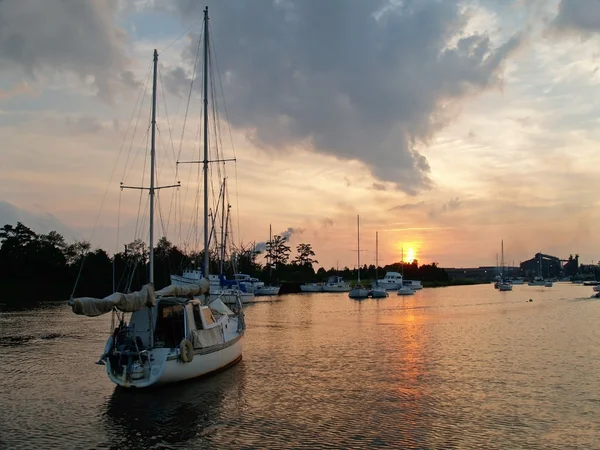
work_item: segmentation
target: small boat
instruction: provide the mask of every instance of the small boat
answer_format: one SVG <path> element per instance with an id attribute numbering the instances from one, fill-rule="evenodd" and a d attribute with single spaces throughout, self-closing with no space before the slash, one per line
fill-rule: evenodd
<path id="1" fill-rule="evenodd" d="M 323 292 L 323 284 L 321 283 L 306 283 L 300 286 L 301 293 L 302 292 L 314 293 L 317 292 Z"/>
<path id="2" fill-rule="evenodd" d="M 513 286 L 512 285 L 510 282 L 503 281 L 498 283 L 498 290 L 501 291 L 512 291 Z"/>
<path id="3" fill-rule="evenodd" d="M 423 289 L 423 287 L 421 281 L 417 280 L 407 280 L 403 279 L 402 281 L 402 285 L 405 286 L 412 288 L 414 290 L 418 290 Z"/>
<path id="4" fill-rule="evenodd" d="M 256 288 L 255 287 L 254 295 L 257 296 L 273 296 L 278 295 L 280 290 L 280 286 L 264 286 Z"/>
<path id="5" fill-rule="evenodd" d="M 357 236 L 358 236 L 357 240 L 358 244 L 357 253 L 358 265 L 357 263 L 358 269 L 357 283 L 349 292 L 349 298 L 354 299 L 364 299 L 369 297 L 369 291 L 361 284 L 360 277 L 360 222 L 358 214 L 357 216 Z"/>
<path id="6" fill-rule="evenodd" d="M 545 281 L 542 277 L 538 276 L 535 276 L 533 280 L 529 282 L 528 283 L 529 286 L 543 286 L 545 285 Z"/>
<path id="7" fill-rule="evenodd" d="M 375 281 L 374 285 L 373 285 L 371 290 L 368 295 L 373 298 L 384 298 L 389 297 L 387 290 L 383 287 L 378 285 L 378 281 Z M 378 280 L 378 232 L 376 232 L 376 250 L 375 279 Z"/>
<path id="8" fill-rule="evenodd" d="M 349 292 L 351 289 L 349 283 L 344 281 L 343 277 L 339 276 L 332 276 L 328 278 L 326 283 L 322 287 L 323 292 Z"/>
<path id="9" fill-rule="evenodd" d="M 414 295 L 415 293 L 415 289 L 414 291 L 411 287 L 405 286 L 401 286 L 397 291 L 397 295 L 404 296 L 410 295 Z"/>
<path id="10" fill-rule="evenodd" d="M 386 272 L 386 273 L 383 279 L 377 279 L 377 285 L 382 287 L 388 290 L 395 290 L 399 288 L 403 285 L 402 275 L 397 272 Z"/>
<path id="11" fill-rule="evenodd" d="M 546 280 L 544 283 L 544 287 L 551 287 L 553 286 L 553 282 L 550 280 Z"/>

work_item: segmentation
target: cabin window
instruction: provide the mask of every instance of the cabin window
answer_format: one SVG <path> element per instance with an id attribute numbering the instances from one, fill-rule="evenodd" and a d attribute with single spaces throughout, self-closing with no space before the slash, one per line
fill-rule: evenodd
<path id="1" fill-rule="evenodd" d="M 216 322 L 215 321 L 210 309 L 206 308 L 205 307 L 202 311 L 204 316 L 205 321 L 207 325 L 207 326 L 212 324 Z"/>
<path id="2" fill-rule="evenodd" d="M 160 304 L 159 302 L 157 320 L 155 331 L 155 342 L 164 344 L 164 347 L 173 348 L 178 347 L 180 343 L 185 337 L 185 312 L 183 304 Z"/>
<path id="3" fill-rule="evenodd" d="M 200 306 L 198 305 L 193 305 L 193 312 L 194 320 L 196 327 L 197 331 L 203 329 L 203 326 L 201 318 L 200 310 Z"/>

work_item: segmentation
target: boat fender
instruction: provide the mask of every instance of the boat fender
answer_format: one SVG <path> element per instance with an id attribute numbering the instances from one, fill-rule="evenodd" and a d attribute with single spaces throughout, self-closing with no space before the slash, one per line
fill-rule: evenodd
<path id="1" fill-rule="evenodd" d="M 191 342 L 187 339 L 183 339 L 180 345 L 180 356 L 181 358 L 184 363 L 188 363 L 192 361 L 193 360 L 194 352 L 193 346 Z"/>

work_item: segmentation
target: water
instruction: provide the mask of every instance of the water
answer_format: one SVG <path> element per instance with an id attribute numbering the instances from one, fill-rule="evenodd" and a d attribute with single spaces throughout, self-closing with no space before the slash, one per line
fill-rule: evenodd
<path id="1" fill-rule="evenodd" d="M 93 364 L 102 352 L 111 318 L 87 318 L 74 315 L 64 304 L 45 305 L 33 310 L 2 310 L 0 321 L 0 448 L 365 448 L 369 447 L 486 449 L 495 448 L 600 448 L 600 331 L 600 300 L 590 299 L 592 288 L 558 283 L 552 289 L 517 285 L 512 292 L 500 293 L 490 285 L 426 289 L 411 297 L 397 297 L 393 291 L 388 299 L 353 301 L 344 294 L 285 295 L 278 302 L 249 305 L 246 312 L 248 327 L 243 362 L 224 372 L 205 378 L 146 392 L 116 389 L 105 376 L 104 367 Z"/>

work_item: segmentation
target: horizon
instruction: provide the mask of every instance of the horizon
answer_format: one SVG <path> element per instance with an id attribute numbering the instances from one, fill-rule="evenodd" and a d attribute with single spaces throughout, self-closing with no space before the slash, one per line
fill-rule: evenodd
<path id="1" fill-rule="evenodd" d="M 578 253 L 581 265 L 600 260 L 600 238 L 595 232 L 598 183 L 594 168 L 600 164 L 598 123 L 600 104 L 592 100 L 600 82 L 598 45 L 600 22 L 585 20 L 600 11 L 597 3 L 562 0 L 492 4 L 486 0 L 435 2 L 274 2 L 266 0 L 254 3 L 208 1 L 211 31 L 225 99 L 219 108 L 223 156 L 237 158 L 236 164 L 227 166 L 234 243 L 267 242 L 271 223 L 274 234 L 288 236 L 293 255 L 298 244 L 311 243 L 321 268 L 356 267 L 356 214 L 360 215 L 361 266 L 375 263 L 375 233 L 379 231 L 379 267 L 399 262 L 404 249 L 405 259 L 450 268 L 493 267 L 503 239 L 505 260 L 526 261 L 539 252 L 565 259 Z M 97 1 L 80 8 L 68 8 L 59 1 L 50 0 L 31 11 L 23 1 L 1 6 L 8 22 L 0 37 L 0 133 L 5 149 L 0 167 L 0 224 L 21 222 L 38 233 L 57 231 L 68 240 L 86 240 L 112 254 L 137 237 L 145 238 L 143 200 L 133 192 L 120 192 L 119 181 L 138 185 L 143 179 L 149 91 L 143 88 L 154 48 L 159 49 L 160 80 L 157 149 L 158 172 L 164 185 L 179 179 L 183 186 L 175 193 L 166 192 L 157 202 L 156 243 L 162 235 L 182 249 L 197 248 L 199 230 L 193 219 L 195 183 L 190 168 L 178 169 L 175 162 L 195 155 L 200 105 L 200 94 L 194 90 L 185 135 L 182 131 L 203 6 L 184 2 Z M 135 138 L 131 137 L 134 112 L 140 116 Z M 147 104 L 135 109 L 140 91 Z M 36 19 L 46 26 L 28 26 Z M 21 42 L 16 51 L 11 36 Z M 234 34 L 226 27 L 237 24 Z"/>

